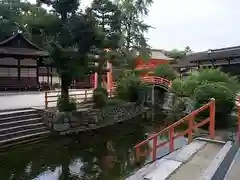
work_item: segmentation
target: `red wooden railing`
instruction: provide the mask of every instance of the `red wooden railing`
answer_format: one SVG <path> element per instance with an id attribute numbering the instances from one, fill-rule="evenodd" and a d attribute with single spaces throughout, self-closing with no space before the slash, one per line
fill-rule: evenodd
<path id="1" fill-rule="evenodd" d="M 155 76 L 143 76 L 145 77 L 141 77 L 141 80 L 146 83 L 161 85 L 164 85 L 170 88 L 171 88 L 172 84 L 173 83 L 169 80 L 161 77 Z"/>
<path id="2" fill-rule="evenodd" d="M 169 143 L 169 146 L 170 152 L 174 151 L 174 140 L 179 137 L 181 137 L 187 134 L 188 134 L 188 143 L 192 142 L 193 136 L 193 130 L 202 126 L 208 123 L 209 123 L 209 133 L 211 138 L 213 139 L 215 135 L 215 100 L 211 98 L 211 101 L 205 105 L 194 111 L 190 114 L 159 132 L 150 137 L 138 144 L 134 147 L 136 151 L 136 157 L 138 161 L 141 155 L 142 156 L 146 156 L 152 153 L 152 161 L 156 160 L 157 156 L 157 149 Z M 209 117 L 202 121 L 198 123 L 195 123 L 194 118 L 201 112 L 207 109 L 208 108 L 210 109 L 210 113 Z M 184 122 L 188 122 L 188 129 L 180 133 L 175 132 L 175 128 Z M 153 141 L 153 147 L 149 150 L 144 152 L 140 152 L 140 148 L 149 143 L 151 141 Z M 169 135 L 169 139 L 165 141 L 158 144 L 158 136 L 165 134 L 166 133 L 170 134 Z"/>

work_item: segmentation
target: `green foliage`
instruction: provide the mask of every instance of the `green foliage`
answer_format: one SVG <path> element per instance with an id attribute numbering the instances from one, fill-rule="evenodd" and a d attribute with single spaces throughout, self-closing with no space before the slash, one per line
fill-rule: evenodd
<path id="1" fill-rule="evenodd" d="M 228 124 L 228 120 L 227 116 L 232 112 L 233 108 L 235 105 L 235 93 L 228 88 L 227 84 L 221 83 L 216 83 L 218 82 L 215 83 L 203 84 L 198 87 L 194 93 L 194 95 L 196 103 L 196 108 L 200 107 L 208 102 L 209 102 L 210 98 L 214 98 L 216 103 L 216 119 L 215 117 L 216 123 L 216 127 L 226 127 Z"/>
<path id="2" fill-rule="evenodd" d="M 160 65 L 155 69 L 154 74 L 156 76 L 162 77 L 170 80 L 174 80 L 176 78 L 177 74 L 173 68 L 169 65 L 165 64 L 161 64 L 163 65 Z"/>
<path id="3" fill-rule="evenodd" d="M 120 99 L 114 98 L 112 99 L 108 99 L 106 103 L 107 106 L 112 106 L 110 107 L 115 106 L 121 105 L 127 102 L 124 101 Z"/>
<path id="4" fill-rule="evenodd" d="M 121 26 L 121 13 L 119 9 L 116 4 L 109 0 L 104 0 L 100 1 L 98 0 L 94 0 L 92 3 L 90 8 L 87 8 L 86 12 L 95 20 L 96 28 L 96 35 L 98 40 L 95 45 L 91 50 L 92 56 L 92 61 L 94 61 L 98 63 L 96 70 L 99 74 L 98 85 L 100 87 L 102 83 L 102 79 L 101 78 L 104 71 L 104 65 L 106 65 L 108 60 L 109 61 L 114 65 L 119 63 L 120 55 L 119 49 L 121 45 L 120 41 L 121 37 L 121 32 L 120 34 Z"/>
<path id="5" fill-rule="evenodd" d="M 144 86 L 141 82 L 139 76 L 138 76 L 133 72 L 125 72 L 125 75 L 119 79 L 119 80 L 117 83 L 116 93 L 117 97 L 126 101 L 137 102 L 139 99 L 139 92 Z"/>
<path id="6" fill-rule="evenodd" d="M 105 106 L 106 102 L 108 98 L 108 93 L 106 89 L 101 87 L 99 87 L 95 89 L 93 93 L 93 100 L 95 104 L 95 107 L 99 108 L 103 108 L 101 107 Z"/>
<path id="7" fill-rule="evenodd" d="M 239 89 L 239 84 L 237 78 L 221 71 L 220 69 L 210 68 L 200 69 L 197 79 L 198 77 L 199 84 L 210 83 L 215 82 L 219 82 L 226 83 L 227 87 L 234 92 L 235 92 L 236 94 Z"/>
<path id="8" fill-rule="evenodd" d="M 172 84 L 172 89 L 175 94 L 180 97 L 190 97 L 196 104 L 196 109 L 210 101 L 210 98 L 215 98 L 216 102 L 216 125 L 219 127 L 223 127 L 227 125 L 227 117 L 232 111 L 235 104 L 235 97 L 239 89 L 239 84 L 236 77 L 232 77 L 218 69 L 208 68 L 200 69 L 200 72 L 193 72 L 187 77 L 183 79 L 175 79 Z M 207 116 L 206 111 L 205 113 L 201 113 L 201 115 Z"/>
<path id="9" fill-rule="evenodd" d="M 172 81 L 172 91 L 177 95 L 181 97 L 190 97 L 194 94 L 193 93 L 200 83 L 199 82 L 197 78 L 198 77 L 193 74 L 187 77 L 183 80 L 178 78 Z"/>
<path id="10" fill-rule="evenodd" d="M 186 56 L 186 52 L 185 51 L 181 51 L 176 49 L 174 49 L 167 53 L 168 56 L 175 59 L 176 60 L 180 59 Z"/>
<path id="11" fill-rule="evenodd" d="M 63 97 L 58 97 L 57 103 L 57 107 L 60 112 L 68 112 L 75 111 L 76 109 L 76 100 L 72 98 L 69 98 L 69 100 L 67 99 L 61 98 Z"/>
<path id="12" fill-rule="evenodd" d="M 196 89 L 201 85 L 206 84 L 218 82 L 218 83 L 222 83 L 235 93 L 239 92 L 240 86 L 239 88 L 239 83 L 236 77 L 231 76 L 223 72 L 218 69 L 211 68 L 207 68 L 203 69 L 199 69 L 201 70 L 198 72 L 193 72 L 187 77 L 183 79 L 175 79 L 172 83 L 172 91 L 179 95 L 191 97 Z"/>
<path id="13" fill-rule="evenodd" d="M 136 60 L 136 56 L 140 56 L 143 60 L 147 60 L 151 54 L 150 51 L 150 47 L 147 42 L 147 38 L 145 36 L 148 31 L 151 27 L 143 21 L 143 17 L 144 17 L 148 16 L 149 10 L 148 10 L 151 5 L 152 5 L 153 1 L 154 0 L 116 0 L 117 4 L 121 12 L 121 30 L 122 38 L 121 40 L 122 44 L 121 51 L 123 56 L 122 60 L 123 60 L 122 64 L 126 68 L 130 69 L 134 69 L 135 68 L 134 63 L 135 58 Z"/>

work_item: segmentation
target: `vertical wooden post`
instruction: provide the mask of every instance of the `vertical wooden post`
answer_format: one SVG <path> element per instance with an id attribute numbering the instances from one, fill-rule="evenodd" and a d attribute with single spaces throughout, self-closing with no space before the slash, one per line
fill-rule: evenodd
<path id="1" fill-rule="evenodd" d="M 111 99 L 112 95 L 112 89 L 109 89 L 109 96 Z"/>
<path id="2" fill-rule="evenodd" d="M 113 84 L 112 71 L 112 65 L 108 60 L 107 62 L 107 66 L 108 70 L 107 75 L 107 87 L 109 90 L 113 88 Z"/>
<path id="3" fill-rule="evenodd" d="M 136 157 L 137 161 L 141 160 L 139 159 L 140 155 L 140 151 L 139 147 L 136 147 Z"/>
<path id="4" fill-rule="evenodd" d="M 152 161 L 155 161 L 156 160 L 157 152 L 157 140 L 158 136 L 154 136 L 152 140 L 153 140 L 153 144 L 152 157 Z"/>
<path id="5" fill-rule="evenodd" d="M 211 139 L 214 139 L 215 135 L 215 99 L 213 98 L 211 98 L 210 107 L 210 120 L 209 131 Z"/>
<path id="6" fill-rule="evenodd" d="M 95 90 L 98 86 L 98 73 L 96 71 L 94 74 L 94 88 Z"/>
<path id="7" fill-rule="evenodd" d="M 47 93 L 49 92 L 45 91 L 45 109 L 49 108 L 48 107 L 48 97 Z"/>
<path id="8" fill-rule="evenodd" d="M 169 130 L 169 146 L 170 152 L 173 152 L 174 150 L 174 127 L 171 127 Z"/>
<path id="9" fill-rule="evenodd" d="M 193 131 L 194 121 L 193 123 L 194 119 L 194 117 L 192 114 L 188 120 L 188 143 L 191 143 L 193 139 Z"/>
<path id="10" fill-rule="evenodd" d="M 239 95 L 237 102 L 237 109 L 238 115 L 237 113 L 238 118 L 237 127 L 238 125 L 237 129 L 237 133 L 236 131 L 237 137 L 236 136 L 237 139 L 237 143 L 240 144 L 240 104 L 239 106 L 240 101 L 240 97 Z"/>
<path id="11" fill-rule="evenodd" d="M 87 101 L 87 90 L 85 90 L 84 99 L 84 101 Z"/>
<path id="12" fill-rule="evenodd" d="M 155 98 L 154 95 L 155 97 L 154 88 L 154 83 L 152 86 L 152 106 L 154 106 L 155 102 Z"/>

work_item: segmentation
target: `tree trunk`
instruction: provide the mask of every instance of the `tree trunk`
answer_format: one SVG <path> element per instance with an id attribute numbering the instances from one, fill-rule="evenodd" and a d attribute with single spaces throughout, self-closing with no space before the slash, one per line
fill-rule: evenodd
<path id="1" fill-rule="evenodd" d="M 66 100 L 69 101 L 69 90 L 68 88 L 71 82 L 70 79 L 67 75 L 62 75 L 61 78 L 61 97 Z"/>

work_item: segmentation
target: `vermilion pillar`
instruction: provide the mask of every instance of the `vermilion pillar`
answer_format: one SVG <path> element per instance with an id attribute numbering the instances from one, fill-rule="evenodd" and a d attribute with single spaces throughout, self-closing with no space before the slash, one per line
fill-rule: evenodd
<path id="1" fill-rule="evenodd" d="M 107 70 L 108 68 L 107 77 L 107 87 L 108 89 L 112 89 L 113 88 L 113 84 L 112 69 L 112 64 L 109 62 L 107 62 Z"/>
<path id="2" fill-rule="evenodd" d="M 96 71 L 94 74 L 94 88 L 95 90 L 98 86 L 98 73 Z"/>
<path id="3" fill-rule="evenodd" d="M 107 89 L 111 89 L 113 88 L 113 84 L 112 69 L 112 64 L 109 62 L 107 62 L 107 66 L 108 70 L 107 75 Z M 98 86 L 98 73 L 96 72 L 95 71 L 93 80 L 94 84 L 93 87 L 95 90 Z"/>

